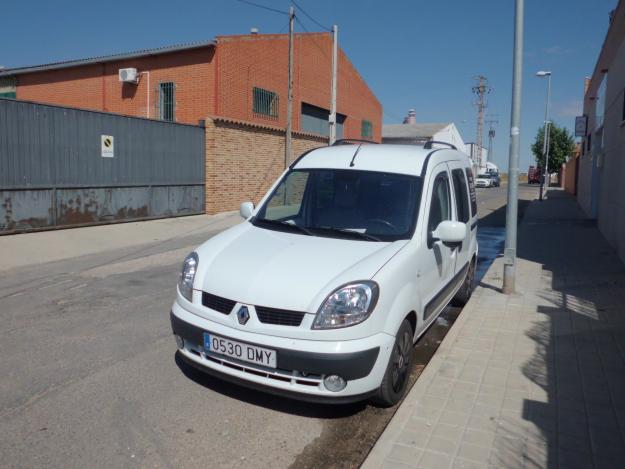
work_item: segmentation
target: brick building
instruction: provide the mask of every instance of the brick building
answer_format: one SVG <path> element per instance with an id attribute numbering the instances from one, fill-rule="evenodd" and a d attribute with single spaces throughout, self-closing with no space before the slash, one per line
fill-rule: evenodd
<path id="1" fill-rule="evenodd" d="M 288 56 L 288 34 L 221 36 L 208 42 L 26 67 L 0 70 L 0 94 L 19 99 L 194 124 L 210 115 L 275 128 L 284 128 L 286 124 Z M 295 34 L 294 48 L 293 131 L 327 136 L 328 131 L 327 120 L 330 105 L 332 40 L 330 34 L 320 33 Z M 344 53 L 339 49 L 337 105 L 338 137 L 381 140 L 381 105 Z M 138 73 L 137 83 L 120 83 L 118 71 L 125 68 L 135 68 Z"/>

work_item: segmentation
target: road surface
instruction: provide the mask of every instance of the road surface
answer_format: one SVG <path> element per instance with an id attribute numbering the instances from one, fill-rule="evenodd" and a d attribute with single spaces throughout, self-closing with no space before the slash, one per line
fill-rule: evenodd
<path id="1" fill-rule="evenodd" d="M 200 374 L 177 362 L 169 322 L 169 311 L 174 295 L 179 266 L 186 253 L 233 221 L 225 218 L 219 222 L 185 234 L 152 240 L 146 223 L 145 245 L 102 250 L 93 254 L 73 257 L 71 251 L 52 262 L 0 270 L 0 316 L 3 324 L 0 345 L 0 449 L 3 467 L 244 467 L 315 467 L 322 466 L 355 467 L 363 460 L 395 410 L 378 408 L 365 403 L 339 407 L 307 404 L 244 389 Z M 416 362 L 413 379 L 418 376 L 459 311 L 450 308 L 420 342 L 415 351 Z M 478 190 L 481 225 L 501 230 L 505 188 Z M 30 249 L 45 248 L 46 238 L 64 233 L 74 238 L 70 246 L 81 252 L 80 231 L 70 230 L 48 235 L 42 233 L 28 239 L 42 240 Z"/>

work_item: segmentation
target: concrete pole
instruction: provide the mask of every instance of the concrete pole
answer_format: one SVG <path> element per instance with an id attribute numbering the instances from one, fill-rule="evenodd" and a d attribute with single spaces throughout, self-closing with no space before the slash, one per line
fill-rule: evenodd
<path id="1" fill-rule="evenodd" d="M 551 121 L 547 121 L 546 128 L 546 140 L 547 144 L 545 156 L 545 169 L 546 167 L 545 176 L 545 192 L 549 188 L 550 184 L 550 173 L 548 169 L 549 160 L 550 144 L 550 134 L 552 125 Z"/>
<path id="2" fill-rule="evenodd" d="M 289 50 L 288 67 L 288 86 L 287 109 L 286 135 L 285 146 L 284 168 L 286 169 L 292 159 L 292 121 L 293 83 L 293 49 L 294 19 L 295 15 L 294 11 L 294 7 L 291 6 L 289 10 L 289 41 L 288 46 Z"/>
<path id="3" fill-rule="evenodd" d="M 514 47 L 513 64 L 513 83 L 509 153 L 509 169 L 508 198 L 506 212 L 506 234 L 504 254 L 504 273 L 502 290 L 504 294 L 512 294 L 515 290 L 515 281 L 518 209 L 518 168 L 520 145 L 520 128 L 522 81 L 523 55 L 524 9 L 524 0 L 515 0 L 515 9 Z"/>
<path id="4" fill-rule="evenodd" d="M 336 114 L 337 94 L 337 68 L 338 32 L 338 26 L 333 24 L 333 40 L 332 63 L 332 78 L 331 101 L 329 121 L 329 145 L 335 144 L 336 139 L 337 129 Z"/>

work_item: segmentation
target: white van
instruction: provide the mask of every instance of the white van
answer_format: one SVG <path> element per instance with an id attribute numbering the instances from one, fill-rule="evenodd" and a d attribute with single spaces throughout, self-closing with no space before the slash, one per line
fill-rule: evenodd
<path id="1" fill-rule="evenodd" d="M 469 158 L 459 151 L 430 142 L 424 146 L 383 145 L 363 143 L 338 145 L 311 150 L 293 162 L 256 207 L 250 202 L 242 203 L 240 211 L 245 221 L 208 240 L 185 258 L 171 315 L 171 323 L 181 358 L 202 370 L 240 384 L 299 399 L 339 403 L 373 398 L 381 405 L 392 406 L 404 396 L 410 370 L 413 345 L 451 300 L 463 305 L 471 295 L 477 256 L 477 216 L 476 199 Z"/>

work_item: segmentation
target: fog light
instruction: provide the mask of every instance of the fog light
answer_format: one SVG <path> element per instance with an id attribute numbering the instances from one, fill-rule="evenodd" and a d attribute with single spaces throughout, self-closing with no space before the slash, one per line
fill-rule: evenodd
<path id="1" fill-rule="evenodd" d="M 175 339 L 176 343 L 178 349 L 183 349 L 184 347 L 184 339 L 180 336 L 176 334 L 174 334 Z"/>
<path id="2" fill-rule="evenodd" d="M 342 390 L 346 387 L 347 382 L 341 377 L 337 375 L 329 375 L 324 378 L 324 384 L 326 388 L 330 391 L 334 392 L 338 392 Z"/>

